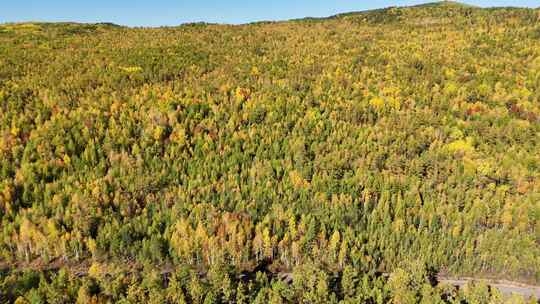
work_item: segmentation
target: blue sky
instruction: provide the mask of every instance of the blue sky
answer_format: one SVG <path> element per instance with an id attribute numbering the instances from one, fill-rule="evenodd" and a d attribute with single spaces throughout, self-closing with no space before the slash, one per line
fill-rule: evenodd
<path id="1" fill-rule="evenodd" d="M 396 0 L 392 1 L 382 0 L 271 0 L 155 0 L 13 0 L 2 0 L 0 11 L 0 23 L 11 22 L 42 21 L 111 22 L 123 25 L 136 26 L 146 26 L 177 25 L 181 23 L 200 21 L 237 24 L 265 20 L 282 20 L 310 16 L 314 17 L 327 16 L 343 12 L 356 11 L 383 7 L 419 4 L 434 1 L 410 0 Z M 540 0 L 465 0 L 466 3 L 482 6 L 507 6 L 540 7 Z"/>

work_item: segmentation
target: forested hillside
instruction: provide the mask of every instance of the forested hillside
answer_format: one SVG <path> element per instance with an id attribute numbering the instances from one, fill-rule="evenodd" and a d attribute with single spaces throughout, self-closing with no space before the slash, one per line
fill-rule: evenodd
<path id="1" fill-rule="evenodd" d="M 435 273 L 514 280 L 534 284 L 540 283 L 540 10 L 510 8 L 483 9 L 451 3 L 337 15 L 330 18 L 234 25 L 194 24 L 160 28 L 128 28 L 111 24 L 34 23 L 0 24 L 0 302 L 43 303 L 502 303 L 502 295 L 480 283 L 460 290 L 433 282 Z"/>

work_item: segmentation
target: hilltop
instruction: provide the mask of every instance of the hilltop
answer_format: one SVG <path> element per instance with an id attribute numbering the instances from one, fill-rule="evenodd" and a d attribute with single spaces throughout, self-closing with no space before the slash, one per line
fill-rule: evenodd
<path id="1" fill-rule="evenodd" d="M 379 18 L 386 16 L 389 22 L 394 17 L 397 12 L 409 14 L 409 17 L 423 15 L 446 15 L 450 13 L 466 13 L 488 11 L 521 10 L 529 11 L 534 9 L 515 7 L 495 7 L 483 8 L 476 6 L 454 1 L 440 1 L 416 5 L 399 7 L 393 6 L 377 9 L 361 11 L 357 11 L 342 13 L 326 17 L 307 17 L 295 19 L 279 21 L 268 21 L 264 20 L 248 23 L 243 25 L 270 24 L 283 22 L 308 21 L 323 21 L 333 19 L 338 19 L 359 18 L 363 17 L 368 19 Z M 36 24 L 44 26 L 61 27 L 63 26 L 68 27 L 78 25 L 88 27 L 124 27 L 111 22 L 91 23 L 63 22 L 54 23 L 50 22 L 22 22 L 20 23 L 10 23 L 0 24 L 0 27 L 10 27 L 17 26 L 21 27 L 28 26 L 32 24 Z M 180 24 L 179 26 L 193 26 L 220 25 L 217 23 L 211 23 L 200 21 Z M 539 8 L 533 10 L 539 10 Z"/>
<path id="2" fill-rule="evenodd" d="M 321 17 L 317 18 L 313 17 L 309 17 L 292 20 L 295 21 L 322 21 L 330 19 L 359 19 L 372 20 L 376 19 L 382 22 L 395 20 L 397 14 L 401 15 L 405 18 L 428 16 L 447 16 L 450 14 L 459 14 L 484 13 L 491 11 L 517 10 L 518 11 L 524 10 L 526 11 L 532 9 L 513 7 L 497 7 L 483 8 L 476 6 L 453 1 L 438 1 L 440 2 L 435 2 L 410 6 L 400 7 L 393 6 L 384 8 L 362 11 L 342 13 L 327 17 Z"/>

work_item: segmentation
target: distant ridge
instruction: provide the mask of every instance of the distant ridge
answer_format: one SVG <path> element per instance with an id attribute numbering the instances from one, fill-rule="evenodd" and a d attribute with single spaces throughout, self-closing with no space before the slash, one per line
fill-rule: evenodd
<path id="1" fill-rule="evenodd" d="M 1 23 L 0 21 L 0 26 L 23 26 L 28 25 L 51 26 L 97 26 L 112 27 L 116 27 L 120 28 L 125 26 L 110 22 L 85 22 L 65 21 L 59 22 L 37 21 L 24 21 L 20 22 L 9 22 Z"/>
<path id="2" fill-rule="evenodd" d="M 535 8 L 528 8 L 508 6 L 502 7 L 482 7 L 455 1 L 438 1 L 426 3 L 406 6 L 391 6 L 380 8 L 340 13 L 328 16 L 318 17 L 309 16 L 284 20 L 261 20 L 245 23 L 243 25 L 268 24 L 286 22 L 299 22 L 319 21 L 331 19 L 335 19 L 358 16 L 367 16 L 372 15 L 376 17 L 381 17 L 381 14 L 385 14 L 395 9 L 403 10 L 430 9 L 435 9 L 439 11 L 448 10 L 486 10 L 509 9 L 525 9 L 540 10 L 540 6 Z M 23 22 L 0 22 L 0 26 L 6 25 L 9 26 L 15 26 L 32 24 L 44 26 L 63 25 L 70 25 L 74 26 L 78 25 L 87 26 L 101 26 L 122 28 L 126 26 L 109 22 L 58 22 L 36 21 L 25 21 Z M 212 25 L 219 25 L 220 23 L 201 21 L 180 23 L 176 26 L 190 26 L 194 27 Z M 155 26 L 158 27 L 172 27 L 170 26 Z M 225 26 L 227 23 L 223 23 Z"/>
<path id="3" fill-rule="evenodd" d="M 473 8 L 480 8 L 477 6 L 468 4 L 455 1 L 440 1 L 438 2 L 433 2 L 422 4 L 410 6 L 408 7 L 443 7 L 454 8 L 458 7 Z"/>
<path id="4" fill-rule="evenodd" d="M 480 7 L 459 2 L 453 1 L 440 1 L 436 2 L 433 2 L 415 5 L 407 6 L 390 6 L 382 8 L 371 9 L 367 10 L 355 11 L 340 13 L 333 15 L 325 17 L 308 17 L 293 19 L 290 21 L 309 20 L 318 20 L 331 19 L 349 16 L 360 15 L 381 12 L 386 11 L 390 9 L 397 8 L 407 8 L 411 9 L 418 8 L 446 8 L 450 9 L 461 8 L 480 8 Z"/>
<path id="5" fill-rule="evenodd" d="M 475 11 L 494 10 L 505 9 L 516 9 L 525 10 L 530 9 L 539 10 L 540 8 L 529 8 L 506 6 L 508 7 L 482 7 L 455 1 L 439 1 L 409 6 L 392 6 L 381 8 L 359 11 L 355 11 L 340 13 L 326 17 L 309 17 L 293 19 L 289 21 L 313 21 L 344 18 L 358 16 L 369 16 L 379 18 L 395 9 L 409 11 L 409 12 L 417 10 L 435 10 L 438 12 L 444 12 L 445 10 L 468 11 L 472 10 Z"/>

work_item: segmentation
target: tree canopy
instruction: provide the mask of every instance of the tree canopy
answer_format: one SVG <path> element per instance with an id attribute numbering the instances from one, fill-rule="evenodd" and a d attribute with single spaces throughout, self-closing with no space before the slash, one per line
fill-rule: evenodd
<path id="1" fill-rule="evenodd" d="M 24 303 L 114 303 L 388 303 L 500 303 L 503 296 L 479 283 L 460 290 L 430 283 L 436 273 L 510 279 L 538 284 L 540 277 L 540 14 L 539 10 L 510 8 L 487 9 L 445 4 L 381 10 L 316 19 L 241 25 L 192 24 L 160 28 L 127 28 L 110 24 L 34 23 L 0 25 L 0 267 L 0 301 Z"/>

